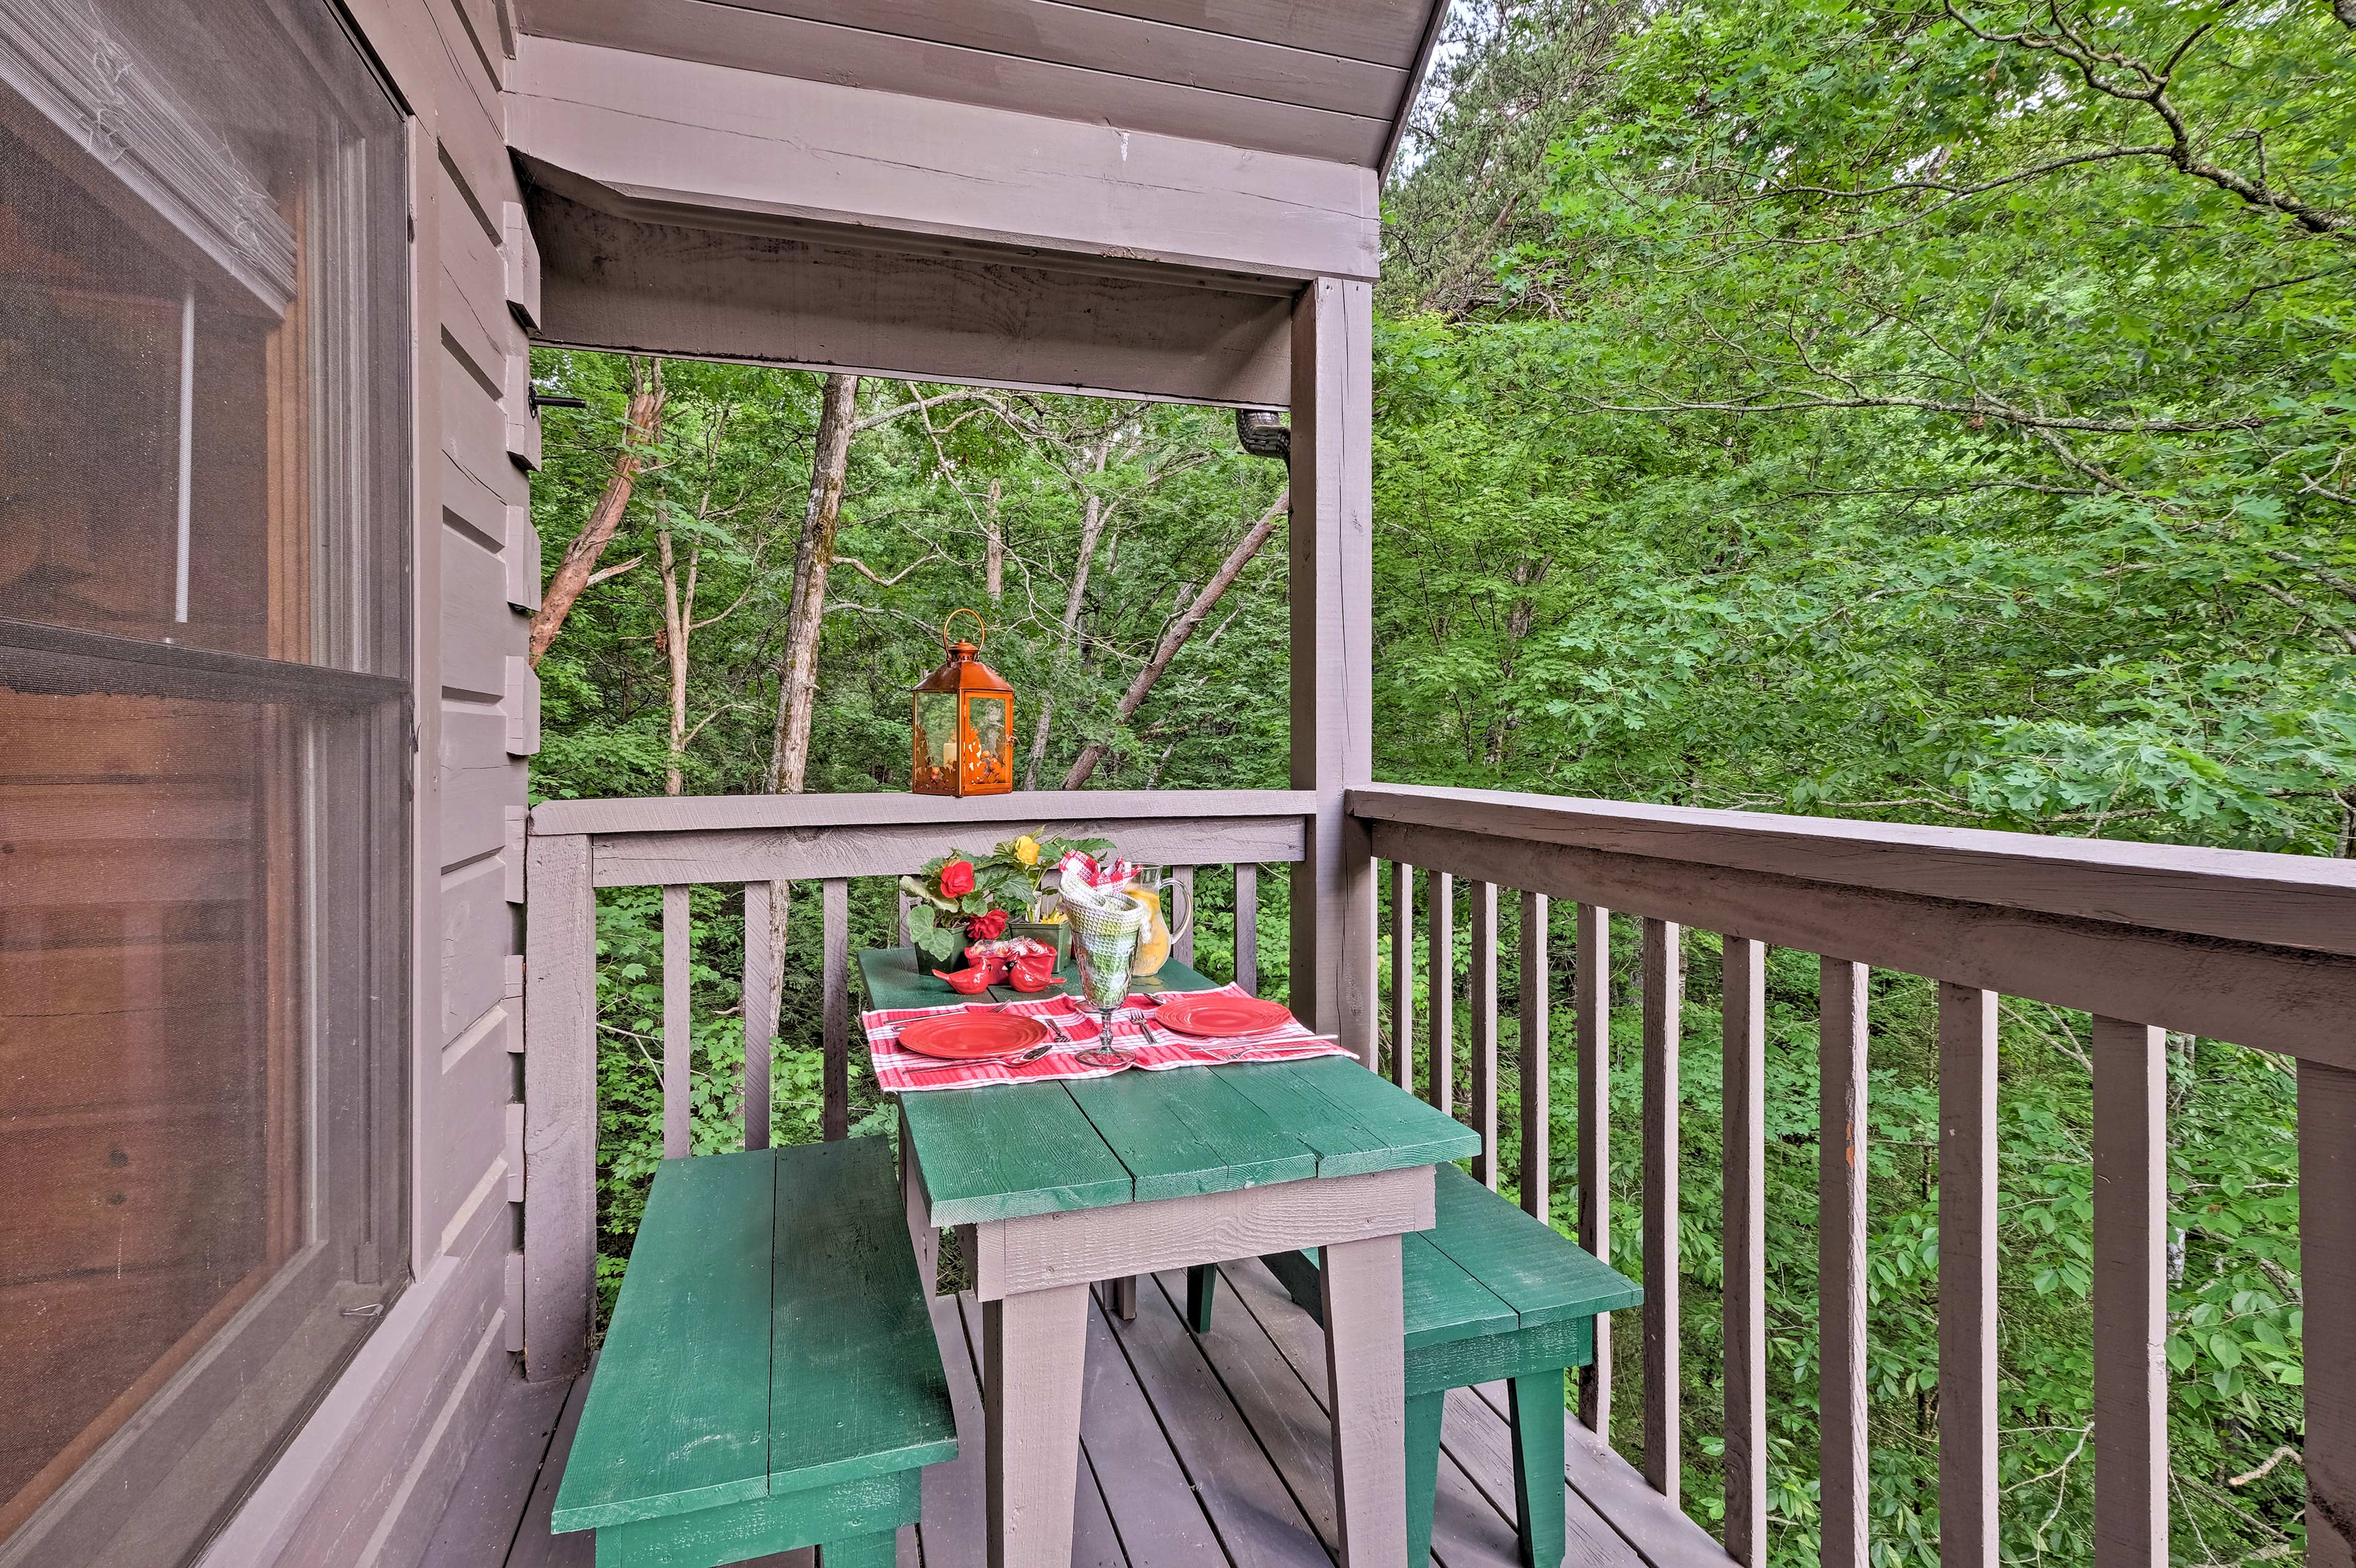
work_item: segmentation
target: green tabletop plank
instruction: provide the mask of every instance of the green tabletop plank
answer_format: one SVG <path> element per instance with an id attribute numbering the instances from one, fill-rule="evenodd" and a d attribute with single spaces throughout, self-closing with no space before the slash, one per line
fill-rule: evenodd
<path id="1" fill-rule="evenodd" d="M 1059 1080 L 1041 1083 L 916 1092 L 900 1095 L 902 1111 L 923 1172 L 936 1224 L 946 1227 L 1129 1202 L 1134 1196 L 1133 1179 Z"/>
<path id="2" fill-rule="evenodd" d="M 796 1148 L 777 1162 L 774 1259 L 776 1285 L 768 1386 L 770 1494 L 864 1479 L 952 1458 L 958 1451 L 954 1418 L 938 1349 L 908 1241 L 889 1139 L 864 1137 Z"/>
<path id="3" fill-rule="evenodd" d="M 1318 1176 L 1327 1178 L 1447 1162 L 1478 1153 L 1479 1136 L 1346 1057 L 1333 1056 L 1288 1062 L 1236 1066 L 1220 1072 L 1241 1093 L 1300 1135 L 1319 1155 Z"/>
<path id="4" fill-rule="evenodd" d="M 1436 1171 L 1437 1226 L 1429 1234 L 1434 1243 L 1518 1312 L 1524 1328 L 1640 1305 L 1642 1290 L 1542 1221 L 1526 1213 L 1451 1166 Z"/>
<path id="5" fill-rule="evenodd" d="M 1134 1179 L 1136 1200 L 1212 1193 L 1312 1178 L 1317 1174 L 1317 1154 L 1290 1127 L 1270 1116 L 1230 1084 L 1225 1069 L 1186 1068 L 1154 1072 L 1130 1072 L 1066 1083 L 1069 1093 Z"/>
<path id="6" fill-rule="evenodd" d="M 627 1278 L 595 1370 L 553 1509 L 552 1529 L 569 1531 L 686 1512 L 766 1496 L 769 1483 L 772 1229 L 775 1218 L 775 1157 L 763 1151 L 666 1160 L 658 1170 L 629 1261 Z"/>

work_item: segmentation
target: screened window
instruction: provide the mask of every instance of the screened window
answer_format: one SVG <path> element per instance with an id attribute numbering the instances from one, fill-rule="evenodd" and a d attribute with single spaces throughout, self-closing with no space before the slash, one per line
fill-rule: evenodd
<path id="1" fill-rule="evenodd" d="M 0 1564 L 173 1564 L 191 1560 L 247 1491 L 405 1281 L 406 837 L 407 243 L 402 122 L 327 0 L 5 0 L 0 6 Z"/>

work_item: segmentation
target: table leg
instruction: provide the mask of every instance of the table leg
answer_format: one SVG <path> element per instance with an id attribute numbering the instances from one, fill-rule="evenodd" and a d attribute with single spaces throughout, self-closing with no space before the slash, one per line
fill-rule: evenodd
<path id="1" fill-rule="evenodd" d="M 929 1200 L 905 1119 L 901 1123 L 901 1173 L 907 1227 L 923 1292 L 927 1300 L 936 1293 L 940 1232 L 929 1223 Z"/>
<path id="2" fill-rule="evenodd" d="M 983 1371 L 990 1568 L 1070 1568 L 1089 1285 L 1083 1283 L 1018 1295 L 983 1304 Z"/>
<path id="3" fill-rule="evenodd" d="M 1324 1247 L 1321 1276 L 1342 1568 L 1402 1568 L 1406 1556 L 1406 1413 L 1400 1236 L 1390 1235 Z"/>

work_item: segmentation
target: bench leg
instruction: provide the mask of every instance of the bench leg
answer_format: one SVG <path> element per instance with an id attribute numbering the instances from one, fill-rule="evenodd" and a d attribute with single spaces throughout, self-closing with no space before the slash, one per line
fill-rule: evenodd
<path id="1" fill-rule="evenodd" d="M 1407 1561 L 1410 1568 L 1427 1568 L 1430 1561 L 1446 1391 L 1409 1396 L 1406 1405 L 1406 1465 L 1408 1544 Z"/>
<path id="2" fill-rule="evenodd" d="M 1215 1264 L 1192 1265 L 1187 1272 L 1187 1295 L 1186 1314 L 1189 1326 L 1196 1335 L 1206 1335 L 1210 1332 L 1218 1275 Z"/>
<path id="3" fill-rule="evenodd" d="M 1138 1281 L 1135 1275 L 1120 1276 L 1114 1281 L 1112 1293 L 1115 1307 L 1121 1320 L 1126 1323 L 1132 1323 L 1136 1320 L 1138 1309 Z"/>
<path id="4" fill-rule="evenodd" d="M 1522 1568 L 1559 1568 L 1566 1553 L 1566 1528 L 1563 1372 L 1557 1371 L 1515 1378 L 1509 1385 L 1517 1522 Z"/>
<path id="5" fill-rule="evenodd" d="M 819 1568 L 894 1568 L 896 1556 L 897 1529 L 822 1544 L 818 1551 Z"/>

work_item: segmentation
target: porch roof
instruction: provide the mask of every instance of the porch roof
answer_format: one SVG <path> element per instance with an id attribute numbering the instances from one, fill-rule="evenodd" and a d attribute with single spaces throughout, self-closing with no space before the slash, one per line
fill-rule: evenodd
<path id="1" fill-rule="evenodd" d="M 527 35 L 875 91 L 1000 109 L 1383 170 L 1391 160 L 1445 11 L 1445 0 L 522 0 L 519 23 Z"/>

